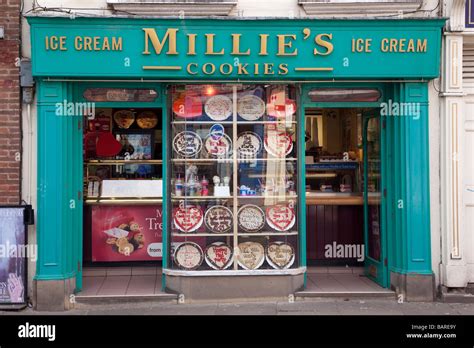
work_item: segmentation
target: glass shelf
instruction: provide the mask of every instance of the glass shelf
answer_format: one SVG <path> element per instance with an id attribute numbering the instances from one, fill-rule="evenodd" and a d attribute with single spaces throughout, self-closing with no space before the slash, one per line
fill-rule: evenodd
<path id="1" fill-rule="evenodd" d="M 84 164 L 89 165 L 119 165 L 124 164 L 122 165 L 133 164 L 149 164 L 160 165 L 164 162 L 161 160 L 87 160 L 89 161 L 84 161 Z"/>

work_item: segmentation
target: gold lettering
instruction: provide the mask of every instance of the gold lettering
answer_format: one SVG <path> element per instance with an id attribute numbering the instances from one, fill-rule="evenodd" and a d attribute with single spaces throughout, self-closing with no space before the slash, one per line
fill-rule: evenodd
<path id="1" fill-rule="evenodd" d="M 280 63 L 282 64 L 279 64 L 279 68 L 278 73 L 280 75 L 284 75 L 288 74 L 288 64 L 284 63 Z"/>
<path id="2" fill-rule="evenodd" d="M 91 44 L 92 46 L 92 38 L 90 37 L 85 37 L 84 40 L 84 50 L 91 51 L 92 49 Z"/>
<path id="3" fill-rule="evenodd" d="M 390 52 L 396 52 L 397 48 L 397 40 L 395 39 L 390 39 Z"/>
<path id="4" fill-rule="evenodd" d="M 404 52 L 406 52 L 405 49 L 405 45 L 406 39 L 400 39 L 399 42 L 399 47 L 398 52 L 406 53 Z"/>
<path id="5" fill-rule="evenodd" d="M 192 71 L 191 68 L 193 66 L 197 68 L 198 64 L 196 63 L 189 63 L 187 66 L 187 72 L 192 75 L 196 75 L 197 73 L 197 71 Z"/>
<path id="6" fill-rule="evenodd" d="M 214 52 L 214 40 L 215 34 L 205 34 L 206 38 L 206 50 L 205 54 L 208 55 L 223 55 L 224 53 L 224 49 L 220 49 L 222 50 L 218 52 Z"/>
<path id="7" fill-rule="evenodd" d="M 221 73 L 221 74 L 226 75 L 228 75 L 232 73 L 233 69 L 232 65 L 228 63 L 224 63 L 222 64 L 221 64 L 219 69 Z M 224 67 L 228 67 L 227 72 L 224 71 Z"/>
<path id="8" fill-rule="evenodd" d="M 231 34 L 232 38 L 232 50 L 231 54 L 234 55 L 250 55 L 250 49 L 247 49 L 247 51 L 243 52 L 240 51 L 240 38 L 242 34 Z"/>
<path id="9" fill-rule="evenodd" d="M 197 34 L 187 34 L 188 38 L 188 50 L 187 55 L 196 55 L 195 46 L 196 42 L 196 38 Z"/>
<path id="10" fill-rule="evenodd" d="M 119 38 L 113 37 L 112 38 L 112 50 L 119 51 L 123 50 L 122 49 L 122 37 L 117 37 Z M 170 46 L 171 48 L 171 44 L 170 42 Z"/>
<path id="11" fill-rule="evenodd" d="M 273 75 L 274 73 L 273 68 L 274 64 L 272 63 L 264 63 L 264 74 L 267 75 Z"/>
<path id="12" fill-rule="evenodd" d="M 254 75 L 259 75 L 259 65 L 258 63 L 254 63 Z"/>
<path id="13" fill-rule="evenodd" d="M 83 46 L 82 45 L 82 38 L 80 36 L 76 36 L 74 41 L 74 45 L 76 50 L 82 50 Z"/>
<path id="14" fill-rule="evenodd" d="M 60 45 L 59 43 L 60 50 L 64 51 L 68 49 L 65 47 L 66 41 L 66 36 L 62 36 L 58 39 L 60 40 Z"/>
<path id="15" fill-rule="evenodd" d="M 215 69 L 215 65 L 211 63 L 207 63 L 203 65 L 202 69 L 204 73 L 204 74 L 209 75 L 214 73 L 216 68 Z M 207 67 L 211 67 L 211 71 L 208 71 Z"/>
<path id="16" fill-rule="evenodd" d="M 268 39 L 269 34 L 259 34 L 260 38 L 260 50 L 259 55 L 268 55 L 267 49 L 267 45 Z"/>
<path id="17" fill-rule="evenodd" d="M 169 40 L 167 55 L 176 55 L 178 54 L 176 46 L 176 34 L 179 29 L 169 28 L 166 32 L 161 42 L 154 28 L 144 28 L 142 29 L 145 33 L 145 50 L 141 53 L 146 55 L 150 54 L 149 47 L 149 40 L 150 40 L 154 49 L 156 54 L 159 55 L 167 41 Z M 120 47 L 121 45 L 121 37 L 120 39 Z"/>
<path id="18" fill-rule="evenodd" d="M 372 52 L 371 48 L 372 40 L 373 39 L 366 39 L 365 53 L 366 52 Z"/>
<path id="19" fill-rule="evenodd" d="M 293 56 L 297 55 L 298 51 L 296 48 L 293 52 L 286 52 L 286 48 L 292 48 L 292 41 L 286 41 L 287 38 L 291 38 L 289 39 L 294 40 L 296 39 L 296 35 L 292 34 L 279 34 L 281 35 L 277 35 L 278 39 L 278 51 L 277 56 Z"/>
<path id="20" fill-rule="evenodd" d="M 94 37 L 93 40 L 94 50 L 96 51 L 100 51 L 100 46 L 99 48 L 100 42 L 100 37 Z"/>
<path id="21" fill-rule="evenodd" d="M 427 48 L 427 39 L 420 40 L 422 39 L 417 39 L 417 52 L 426 52 Z"/>
<path id="22" fill-rule="evenodd" d="M 315 43 L 319 46 L 326 48 L 326 52 L 321 52 L 317 50 L 317 48 L 314 49 L 313 54 L 316 55 L 321 55 L 325 56 L 331 54 L 334 48 L 332 43 L 323 39 L 323 38 L 327 38 L 328 40 L 332 40 L 332 33 L 328 34 L 326 33 L 322 33 L 324 34 L 318 34 L 315 38 Z"/>
<path id="23" fill-rule="evenodd" d="M 407 50 L 407 52 L 415 52 L 414 40 L 413 42 L 413 40 L 409 40 Z"/>
<path id="24" fill-rule="evenodd" d="M 110 49 L 109 39 L 106 36 L 103 41 L 102 50 L 106 50 L 109 51 Z"/>
<path id="25" fill-rule="evenodd" d="M 385 39 L 382 39 L 381 44 L 381 51 L 384 52 L 388 52 L 388 44 L 389 40 L 387 38 L 383 38 Z"/>
<path id="26" fill-rule="evenodd" d="M 248 71 L 246 69 L 248 65 L 248 63 L 245 63 L 243 66 L 240 62 L 238 65 L 238 73 L 239 75 L 242 74 L 248 75 Z"/>

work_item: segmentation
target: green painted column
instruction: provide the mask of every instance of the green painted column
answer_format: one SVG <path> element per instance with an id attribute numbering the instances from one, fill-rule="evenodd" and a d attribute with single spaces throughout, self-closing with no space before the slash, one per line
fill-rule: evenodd
<path id="1" fill-rule="evenodd" d="M 434 292 L 433 274 L 431 266 L 429 170 L 428 87 L 427 83 L 401 83 L 394 86 L 393 94 L 393 102 L 398 102 L 399 110 L 403 109 L 404 114 L 397 114 L 395 108 L 387 118 L 388 133 L 390 140 L 388 155 L 387 191 L 388 245 L 390 262 L 389 267 L 391 283 L 407 300 L 432 300 Z"/>
<path id="2" fill-rule="evenodd" d="M 38 81 L 38 118 L 37 122 L 38 136 L 38 164 L 37 171 L 38 183 L 37 212 L 37 226 L 38 258 L 35 278 L 36 294 L 36 305 L 39 310 L 60 310 L 69 307 L 68 297 L 75 289 L 80 255 L 78 251 L 82 241 L 82 134 L 81 117 L 58 114 L 58 103 L 69 102 L 73 101 L 71 88 L 67 83 Z"/>

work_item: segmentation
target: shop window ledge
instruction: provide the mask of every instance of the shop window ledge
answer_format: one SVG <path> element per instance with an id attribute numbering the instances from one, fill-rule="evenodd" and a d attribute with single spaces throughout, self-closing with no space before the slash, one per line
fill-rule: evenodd
<path id="1" fill-rule="evenodd" d="M 366 17 L 370 15 L 387 16 L 401 15 L 405 13 L 409 13 L 421 8 L 423 1 L 421 0 L 364 0 L 360 1 L 352 0 L 299 0 L 299 5 L 302 6 L 307 15 L 323 18 L 346 17 Z"/>
<path id="2" fill-rule="evenodd" d="M 306 267 L 297 267 L 299 268 L 281 269 L 283 270 L 271 269 L 242 270 L 196 270 L 192 271 L 175 269 L 163 269 L 163 274 L 174 276 L 254 276 L 289 275 L 297 275 L 302 274 L 306 272 Z"/>
<path id="3" fill-rule="evenodd" d="M 115 10 L 118 11 L 123 11 L 131 14 L 142 15 L 165 16 L 179 17 L 180 16 L 228 16 L 237 3 L 237 0 L 107 0 L 107 4 Z"/>

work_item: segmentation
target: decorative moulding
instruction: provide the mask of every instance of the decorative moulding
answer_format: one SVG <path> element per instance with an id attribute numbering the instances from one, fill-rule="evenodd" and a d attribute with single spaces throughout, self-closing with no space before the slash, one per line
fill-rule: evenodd
<path id="1" fill-rule="evenodd" d="M 346 17 L 365 17 L 374 15 L 381 16 L 391 16 L 398 15 L 403 16 L 404 13 L 412 12 L 418 10 L 422 5 L 422 0 L 398 0 L 394 1 L 384 0 L 380 1 L 374 0 L 365 1 L 345 0 L 299 0 L 299 3 L 308 15 L 323 18 Z"/>
<path id="2" fill-rule="evenodd" d="M 115 10 L 127 13 L 141 15 L 172 16 L 228 16 L 237 3 L 237 0 L 158 0 L 107 0 L 107 4 Z"/>

